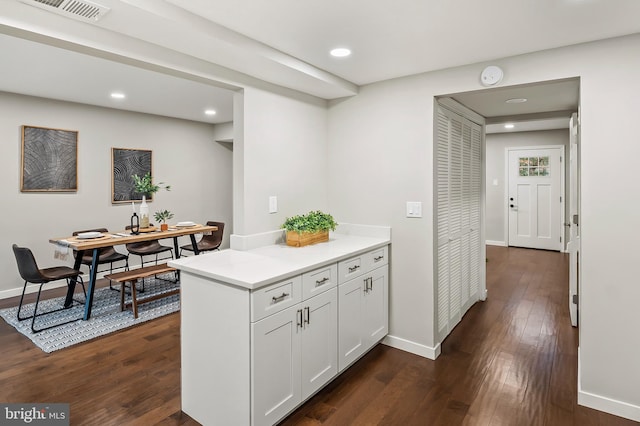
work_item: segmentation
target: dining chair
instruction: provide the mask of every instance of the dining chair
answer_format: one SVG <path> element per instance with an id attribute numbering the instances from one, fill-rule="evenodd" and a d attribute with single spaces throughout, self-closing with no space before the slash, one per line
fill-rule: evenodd
<path id="1" fill-rule="evenodd" d="M 20 322 L 31 318 L 31 330 L 35 333 L 82 319 L 82 315 L 78 318 L 38 329 L 35 328 L 35 321 L 37 317 L 57 312 L 65 309 L 64 306 L 47 312 L 38 314 L 37 312 L 43 286 L 48 283 L 63 279 L 67 281 L 69 287 L 71 278 L 81 284 L 86 300 L 86 291 L 82 277 L 82 272 L 67 266 L 58 266 L 40 269 L 31 250 L 14 244 L 12 246 L 17 263 L 19 273 L 24 281 L 24 285 L 18 308 L 17 317 Z M 20 317 L 27 285 L 30 283 L 35 284 L 39 284 L 38 292 L 32 316 Z"/>
<path id="2" fill-rule="evenodd" d="M 114 269 L 122 269 L 127 270 L 129 269 L 128 258 L 128 254 L 124 254 L 116 251 L 113 247 L 105 247 L 98 250 L 98 265 L 109 264 L 109 273 L 112 274 Z M 91 250 L 84 252 L 82 257 L 81 264 L 87 265 L 91 274 L 92 255 L 92 251 Z M 73 232 L 72 236 L 87 232 L 96 232 L 107 233 L 109 232 L 107 228 L 98 228 Z M 124 266 L 118 266 L 114 268 L 114 263 L 122 261 L 125 262 Z M 110 279 L 109 283 L 110 289 L 118 291 L 118 288 L 113 287 Z M 73 251 L 74 259 L 77 255 L 77 252 Z M 99 270 L 96 272 L 106 272 L 106 269 L 101 271 Z"/>
<path id="3" fill-rule="evenodd" d="M 144 256 L 155 256 L 155 264 L 157 265 L 159 260 L 172 259 L 174 258 L 173 253 L 173 248 L 168 246 L 161 245 L 157 240 L 150 240 L 152 241 L 147 241 L 131 243 L 126 244 L 126 248 L 129 253 L 140 256 L 141 262 L 141 267 L 145 266 Z M 170 256 L 160 257 L 158 255 L 169 252 Z M 127 230 L 131 229 L 131 226 L 125 226 Z M 152 227 L 153 223 L 148 225 Z M 147 261 L 148 263 L 152 261 Z"/>
<path id="4" fill-rule="evenodd" d="M 197 243 L 197 247 L 200 252 L 218 250 L 222 242 L 223 237 L 223 233 L 225 224 L 223 222 L 209 221 L 205 224 L 208 226 L 216 226 L 218 229 L 210 234 L 208 235 L 204 235 Z M 193 244 L 188 244 L 181 246 L 180 256 L 184 250 L 193 252 Z"/>

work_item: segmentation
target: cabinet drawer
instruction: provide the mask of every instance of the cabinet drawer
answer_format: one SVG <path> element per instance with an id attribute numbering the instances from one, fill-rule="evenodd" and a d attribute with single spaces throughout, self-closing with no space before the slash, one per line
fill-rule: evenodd
<path id="1" fill-rule="evenodd" d="M 251 295 L 251 321 L 254 322 L 287 308 L 301 301 L 301 276 L 298 275 L 289 279 L 278 282 L 252 292 Z"/>
<path id="2" fill-rule="evenodd" d="M 366 252 L 368 266 L 367 270 L 372 270 L 381 266 L 388 264 L 388 245 L 380 248 L 367 253 Z"/>
<path id="3" fill-rule="evenodd" d="M 366 266 L 367 262 L 366 258 L 367 254 L 365 252 L 364 254 L 342 261 L 338 263 L 338 269 L 339 283 L 341 284 L 366 272 Z"/>
<path id="4" fill-rule="evenodd" d="M 338 269 L 337 264 L 331 264 L 331 265 L 308 272 L 302 275 L 302 300 L 305 300 L 315 295 L 337 286 L 338 276 Z"/>

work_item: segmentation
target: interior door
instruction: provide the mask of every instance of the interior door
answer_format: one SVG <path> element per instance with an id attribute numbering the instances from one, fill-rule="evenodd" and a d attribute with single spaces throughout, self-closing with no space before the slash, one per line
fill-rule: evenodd
<path id="1" fill-rule="evenodd" d="M 578 327 L 578 313 L 579 265 L 580 244 L 579 219 L 579 135 L 578 116 L 574 113 L 571 118 L 570 123 L 570 142 L 569 165 L 570 170 L 569 177 L 570 196 L 569 201 L 569 220 L 565 225 L 570 228 L 569 239 L 567 247 L 569 254 L 569 304 L 570 318 L 572 326 Z"/>
<path id="2" fill-rule="evenodd" d="M 517 149 L 509 150 L 509 190 L 508 197 L 509 245 L 513 246 L 562 251 L 561 224 L 563 219 L 561 192 L 562 175 L 561 158 L 561 148 L 554 147 L 541 149 Z"/>

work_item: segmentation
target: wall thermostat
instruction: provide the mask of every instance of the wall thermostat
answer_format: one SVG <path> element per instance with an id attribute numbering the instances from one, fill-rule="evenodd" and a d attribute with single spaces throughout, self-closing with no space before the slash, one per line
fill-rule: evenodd
<path id="1" fill-rule="evenodd" d="M 487 66 L 482 72 L 480 77 L 481 83 L 485 86 L 491 86 L 496 84 L 500 82 L 504 75 L 502 69 L 496 66 Z"/>

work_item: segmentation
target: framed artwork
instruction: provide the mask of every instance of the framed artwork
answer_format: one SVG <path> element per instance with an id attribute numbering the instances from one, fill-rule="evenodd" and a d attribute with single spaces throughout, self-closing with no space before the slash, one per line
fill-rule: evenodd
<path id="1" fill-rule="evenodd" d="M 22 192 L 77 192 L 77 153 L 78 131 L 55 129 L 23 125 L 22 130 L 21 159 L 21 172 L 20 183 Z"/>
<path id="2" fill-rule="evenodd" d="M 135 192 L 134 185 L 133 175 L 137 175 L 141 177 L 148 173 L 152 173 L 152 150 L 117 148 L 112 148 L 112 198 L 111 202 L 114 204 L 135 201 L 141 201 L 143 194 Z M 152 201 L 152 195 L 146 199 Z"/>

